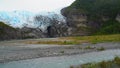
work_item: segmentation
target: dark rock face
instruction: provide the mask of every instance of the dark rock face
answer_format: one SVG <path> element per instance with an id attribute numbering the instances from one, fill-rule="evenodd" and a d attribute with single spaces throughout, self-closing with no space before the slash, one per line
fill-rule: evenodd
<path id="1" fill-rule="evenodd" d="M 59 37 L 68 36 L 68 26 L 65 24 L 55 24 L 57 25 L 52 25 L 47 27 L 47 31 L 48 37 Z"/>
<path id="2" fill-rule="evenodd" d="M 68 36 L 68 32 L 67 29 L 68 31 L 68 26 L 64 23 L 65 24 L 61 23 L 63 24 L 59 23 L 61 24 L 55 23 L 53 24 L 51 24 L 51 25 L 47 27 L 47 29 L 43 31 L 39 28 L 34 28 L 24 27 L 20 29 L 19 30 L 20 34 L 21 33 L 23 39 L 30 38 L 40 38 L 53 37 L 59 37 Z"/>
<path id="3" fill-rule="evenodd" d="M 30 38 L 41 38 L 46 37 L 44 33 L 45 32 L 41 32 L 43 31 L 39 28 L 34 28 L 24 27 L 20 29 L 19 32 L 21 32 L 22 36 L 23 39 Z"/>
<path id="4" fill-rule="evenodd" d="M 89 29 L 88 19 L 86 14 L 78 12 L 77 9 L 73 9 L 72 11 L 67 11 L 66 13 L 66 8 L 65 8 L 61 10 L 62 16 L 63 14 L 66 18 L 67 24 L 69 26 L 68 31 L 69 35 L 75 36 L 82 35 L 86 35 L 90 34 Z"/>

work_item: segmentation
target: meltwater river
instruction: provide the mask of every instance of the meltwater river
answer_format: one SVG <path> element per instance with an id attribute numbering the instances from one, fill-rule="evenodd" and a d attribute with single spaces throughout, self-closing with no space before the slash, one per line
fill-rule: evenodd
<path id="1" fill-rule="evenodd" d="M 105 60 L 111 60 L 116 56 L 120 56 L 120 49 L 116 49 L 118 50 L 108 50 L 99 52 L 85 53 L 87 54 L 77 55 L 67 56 L 53 57 L 47 57 L 43 58 L 31 59 L 27 60 L 15 61 L 6 63 L 2 63 L 0 64 L 0 68 L 68 68 L 72 65 L 77 65 L 86 63 L 91 62 L 97 62 Z"/>

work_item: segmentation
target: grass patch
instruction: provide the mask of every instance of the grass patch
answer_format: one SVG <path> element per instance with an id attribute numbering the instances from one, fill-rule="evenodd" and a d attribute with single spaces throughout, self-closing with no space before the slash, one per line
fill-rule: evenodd
<path id="1" fill-rule="evenodd" d="M 114 60 L 110 61 L 104 61 L 97 63 L 90 63 L 81 65 L 76 67 L 72 66 L 72 68 L 120 68 L 120 57 L 115 57 Z M 71 66 L 69 67 L 71 68 Z"/>
<path id="2" fill-rule="evenodd" d="M 96 48 L 91 46 L 87 46 L 83 49 L 94 49 Z"/>
<path id="3" fill-rule="evenodd" d="M 99 48 L 96 49 L 99 51 L 104 51 L 106 49 L 103 47 Z"/>
<path id="4" fill-rule="evenodd" d="M 40 40 L 34 41 L 35 40 L 31 41 L 27 41 L 24 43 L 31 44 L 51 44 L 64 45 L 78 45 L 82 43 L 92 43 L 93 44 L 107 42 L 120 42 L 120 34 L 115 34 L 111 35 L 103 35 L 89 36 L 84 36 L 70 37 L 64 37 L 60 38 L 57 40 L 45 40 L 47 41 L 43 40 L 44 41 Z M 62 40 L 62 41 L 61 42 L 61 40 Z"/>
<path id="5" fill-rule="evenodd" d="M 112 35 L 100 35 L 90 36 L 86 36 L 72 37 L 63 38 L 66 39 L 67 41 L 67 39 L 76 41 L 82 43 L 90 43 L 94 44 L 104 42 L 120 42 L 120 34 L 114 34 Z M 62 37 L 61 39 L 63 39 Z"/>
<path id="6" fill-rule="evenodd" d="M 64 51 L 60 51 L 60 53 L 63 53 L 61 54 L 66 53 Z"/>
<path id="7" fill-rule="evenodd" d="M 70 68 L 75 68 L 72 66 L 70 66 Z"/>
<path id="8" fill-rule="evenodd" d="M 63 45 L 74 45 L 81 44 L 79 42 L 71 41 L 29 41 L 24 43 L 31 44 L 50 44 Z"/>
<path id="9" fill-rule="evenodd" d="M 73 41 L 64 41 L 63 44 L 68 45 L 76 45 L 81 43 L 74 41 Z"/>

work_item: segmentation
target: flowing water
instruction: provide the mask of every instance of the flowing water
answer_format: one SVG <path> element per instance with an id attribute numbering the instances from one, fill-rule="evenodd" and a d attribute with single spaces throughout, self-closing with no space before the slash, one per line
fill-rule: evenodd
<path id="1" fill-rule="evenodd" d="M 111 60 L 116 56 L 120 56 L 120 51 L 119 49 L 117 50 L 108 50 L 100 52 L 95 52 L 79 55 L 66 56 L 54 57 L 48 57 L 35 59 L 23 60 L 19 61 L 15 61 L 7 63 L 2 63 L 0 64 L 0 68 L 68 68 L 72 65 L 77 65 L 86 63 L 91 62 L 99 62 L 103 60 Z"/>

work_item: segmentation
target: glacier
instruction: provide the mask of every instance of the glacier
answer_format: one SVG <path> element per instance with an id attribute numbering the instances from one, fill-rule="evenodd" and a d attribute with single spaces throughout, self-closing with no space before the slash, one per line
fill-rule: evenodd
<path id="1" fill-rule="evenodd" d="M 41 14 L 41 16 L 50 18 L 57 17 L 55 18 L 59 21 L 65 22 L 65 18 L 59 13 L 51 12 L 43 12 L 35 13 L 28 11 L 21 11 L 15 10 L 17 11 L 0 11 L 0 21 L 5 22 L 7 24 L 16 28 L 21 28 L 26 26 L 29 27 L 34 28 L 38 27 L 35 20 L 34 19 L 35 16 L 40 16 Z M 39 27 L 41 28 L 45 28 L 44 27 L 49 25 L 45 24 L 47 25 L 43 24 Z M 49 21 L 48 20 L 44 20 L 47 21 L 49 24 Z"/>

